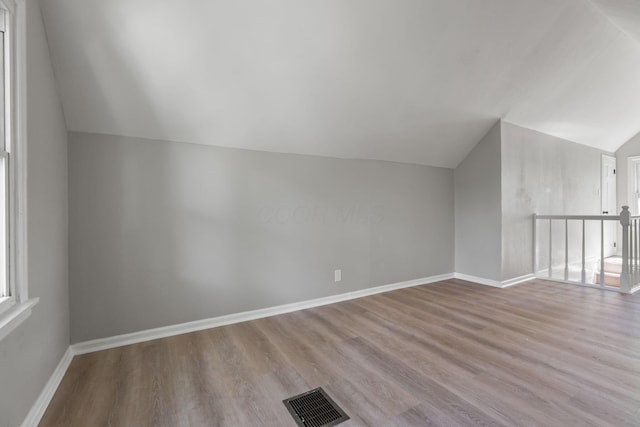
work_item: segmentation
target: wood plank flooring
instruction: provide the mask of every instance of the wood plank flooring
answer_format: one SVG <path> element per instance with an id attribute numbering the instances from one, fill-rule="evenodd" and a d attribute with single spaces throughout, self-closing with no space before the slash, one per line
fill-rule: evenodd
<path id="1" fill-rule="evenodd" d="M 75 357 L 41 422 L 43 426 L 296 426 L 281 400 L 321 385 L 351 417 L 343 426 L 640 426 L 640 297 L 539 280 L 501 290 L 458 280 L 451 280 L 248 322 L 142 343 Z"/>

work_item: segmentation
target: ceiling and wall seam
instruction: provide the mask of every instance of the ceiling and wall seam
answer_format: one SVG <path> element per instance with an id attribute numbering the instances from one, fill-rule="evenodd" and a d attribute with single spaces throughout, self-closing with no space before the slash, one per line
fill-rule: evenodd
<path id="1" fill-rule="evenodd" d="M 50 46 L 51 45 L 48 34 L 46 22 L 42 13 L 41 12 L 40 17 L 44 31 L 44 36 L 46 41 L 47 51 L 49 55 L 49 59 L 52 65 L 52 73 L 54 78 L 56 95 L 59 106 L 66 129 L 69 131 L 69 126 L 68 128 L 66 113 L 64 105 L 62 101 L 61 90 L 56 72 L 56 68 L 53 64 L 53 53 Z M 42 0 L 39 1 L 42 2 Z"/>
<path id="2" fill-rule="evenodd" d="M 474 0 L 422 2 L 378 0 L 371 2 L 310 1 L 303 4 L 286 0 L 265 4 L 248 0 L 233 2 L 194 0 L 189 9 L 172 0 L 159 4 L 145 0 L 49 0 L 42 3 L 52 59 L 68 130 L 256 150 L 353 159 L 390 161 L 453 168 L 460 163 L 500 117 L 520 126 L 611 152 L 640 131 L 640 81 L 640 48 L 593 5 L 585 0 L 539 0 L 478 2 Z M 179 31 L 165 32 L 167 19 Z"/>
<path id="3" fill-rule="evenodd" d="M 600 14 L 626 37 L 630 39 L 640 47 L 640 40 L 628 31 L 622 26 L 616 22 L 616 20 L 612 18 L 610 14 L 605 11 L 602 7 L 592 0 L 584 0 L 587 2 Z"/>

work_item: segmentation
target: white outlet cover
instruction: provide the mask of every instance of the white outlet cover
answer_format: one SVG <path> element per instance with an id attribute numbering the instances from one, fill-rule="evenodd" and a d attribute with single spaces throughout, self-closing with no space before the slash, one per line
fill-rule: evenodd
<path id="1" fill-rule="evenodd" d="M 340 282 L 341 280 L 341 270 L 339 269 L 334 271 L 334 281 L 336 282 Z"/>

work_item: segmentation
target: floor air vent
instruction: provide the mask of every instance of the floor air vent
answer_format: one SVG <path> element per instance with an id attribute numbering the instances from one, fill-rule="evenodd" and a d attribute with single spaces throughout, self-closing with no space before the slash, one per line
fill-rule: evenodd
<path id="1" fill-rule="evenodd" d="M 329 427 L 337 425 L 349 419 L 345 412 L 330 398 L 322 388 L 315 389 L 293 397 L 284 400 L 283 402 L 293 417 L 299 427 Z"/>

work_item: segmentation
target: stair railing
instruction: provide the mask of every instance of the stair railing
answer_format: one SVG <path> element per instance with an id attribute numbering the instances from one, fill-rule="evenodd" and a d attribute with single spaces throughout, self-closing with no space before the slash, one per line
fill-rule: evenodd
<path id="1" fill-rule="evenodd" d="M 623 261 L 621 277 L 621 291 L 628 293 L 632 293 L 637 290 L 640 285 L 640 216 L 631 216 L 627 206 L 623 206 L 623 210 L 620 215 L 620 220 L 622 228 L 622 257 Z"/>
<path id="2" fill-rule="evenodd" d="M 533 215 L 533 264 L 536 277 L 552 280 L 558 280 L 553 275 L 554 264 L 553 239 L 553 224 L 558 221 L 564 224 L 564 259 L 563 282 L 573 283 L 585 286 L 604 288 L 624 293 L 632 293 L 640 288 L 640 216 L 630 216 L 629 206 L 623 206 L 620 215 Z M 619 288 L 606 285 L 605 260 L 608 256 L 605 251 L 605 222 L 618 221 L 621 227 L 616 227 L 616 233 L 622 237 L 622 244 L 620 249 L 622 261 Z M 599 234 L 600 245 L 598 261 L 599 265 L 599 272 L 598 283 L 591 283 L 587 278 L 587 271 L 586 224 L 589 221 L 599 222 L 599 233 L 590 233 L 590 239 Z M 579 262 L 580 274 L 579 281 L 570 278 L 570 267 L 575 264 L 570 261 L 569 252 L 569 221 L 579 221 L 581 225 L 581 257 Z M 544 222 L 548 223 L 548 252 L 544 255 L 549 258 L 546 275 L 540 274 L 545 270 L 540 270 L 539 265 L 541 256 L 537 233 Z"/>

